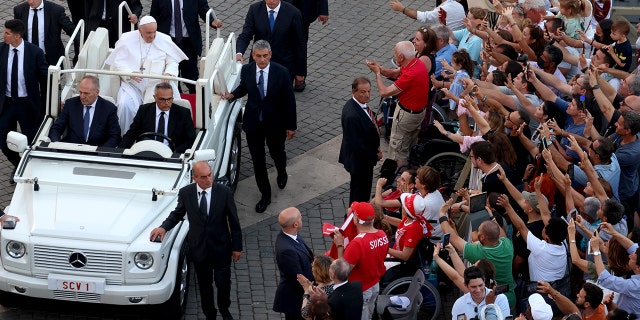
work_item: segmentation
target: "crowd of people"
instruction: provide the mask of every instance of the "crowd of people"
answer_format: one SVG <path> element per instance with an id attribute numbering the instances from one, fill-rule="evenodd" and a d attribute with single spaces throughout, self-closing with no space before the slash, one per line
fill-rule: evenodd
<path id="1" fill-rule="evenodd" d="M 390 9 L 423 22 L 412 41 L 397 42 L 392 53 L 398 67 L 388 68 L 371 59 L 366 61 L 376 80 L 359 77 L 352 84 L 353 97 L 345 104 L 342 115 L 343 140 L 339 159 L 351 176 L 350 207 L 343 231 L 335 231 L 330 256 L 350 263 L 353 272 L 348 281 L 361 282 L 363 295 L 362 319 L 372 319 L 368 309 L 373 280 L 380 285 L 392 274 L 412 275 L 425 261 L 416 260 L 421 246 L 435 246 L 433 257 L 444 275 L 463 292 L 451 310 L 452 319 L 513 318 L 541 320 L 556 318 L 608 319 L 619 318 L 635 319 L 640 312 L 638 246 L 640 230 L 639 206 L 640 106 L 640 77 L 628 35 L 633 25 L 623 18 L 611 20 L 611 1 L 563 0 L 543 0 L 478 2 L 447 0 L 430 10 L 411 9 L 393 0 Z M 430 117 L 433 102 L 443 107 L 456 125 L 432 122 L 437 131 L 426 139 L 443 139 L 457 145 L 472 166 L 468 183 L 446 202 L 440 191 L 440 173 L 430 167 L 410 168 L 410 151 Z M 372 197 L 371 187 L 374 167 L 381 157 L 377 123 L 368 106 L 373 85 L 381 97 L 398 97 L 386 157 L 399 166 L 397 186 L 389 188 L 388 178 L 378 180 Z M 311 287 L 306 305 L 332 304 L 331 292 L 314 292 Z M 472 197 L 485 193 L 487 201 L 484 210 L 472 209 Z M 466 232 L 465 216 L 472 221 L 473 233 Z M 387 245 L 386 257 L 378 253 L 381 242 Z M 451 239 L 444 248 L 439 238 Z M 359 242 L 371 244 L 365 251 Z M 465 269 L 462 260 L 474 265 Z M 385 232 L 384 242 L 376 233 Z M 390 86 L 384 77 L 394 80 Z M 366 251 L 366 259 L 357 258 Z"/>

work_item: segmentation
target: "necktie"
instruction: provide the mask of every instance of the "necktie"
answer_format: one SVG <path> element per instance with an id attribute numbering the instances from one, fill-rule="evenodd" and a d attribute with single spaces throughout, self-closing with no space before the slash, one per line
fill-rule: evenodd
<path id="1" fill-rule="evenodd" d="M 380 134 L 379 129 L 377 125 L 376 119 L 375 116 L 372 111 L 369 107 L 368 104 L 365 104 L 367 113 L 373 124 L 376 129 L 376 131 L 379 135 Z"/>
<path id="2" fill-rule="evenodd" d="M 274 26 L 275 22 L 275 11 L 273 10 L 269 10 L 269 19 L 270 31 L 273 31 Z"/>
<path id="3" fill-rule="evenodd" d="M 14 100 L 18 98 L 18 67 L 19 69 L 18 62 L 18 52 L 17 48 L 14 48 L 13 51 L 14 52 L 12 65 L 11 76 L 11 96 Z"/>
<path id="4" fill-rule="evenodd" d="M 261 99 L 264 99 L 265 95 L 264 88 L 264 71 L 260 69 L 260 73 L 259 77 L 258 82 L 257 84 Z M 259 117 L 259 121 L 261 121 L 263 120 L 262 115 L 262 110 L 260 110 Z"/>
<path id="5" fill-rule="evenodd" d="M 174 0 L 174 10 L 173 15 L 174 21 L 175 39 L 177 43 L 180 43 L 183 37 L 182 24 L 182 18 L 181 14 L 180 1 L 178 0 Z"/>
<path id="6" fill-rule="evenodd" d="M 165 135 L 165 112 L 161 112 L 160 117 L 158 122 L 157 133 Z M 164 138 L 157 136 L 156 139 L 158 141 L 164 143 Z"/>
<path id="7" fill-rule="evenodd" d="M 38 27 L 39 23 L 38 18 L 38 9 L 32 9 L 34 14 L 33 16 L 32 23 L 32 27 L 31 42 L 37 46 L 39 46 L 39 36 L 38 31 L 39 33 Z"/>
<path id="8" fill-rule="evenodd" d="M 91 105 L 87 105 L 89 106 L 85 106 L 85 110 L 83 122 L 83 129 L 84 137 L 85 141 L 88 141 L 88 137 L 90 125 L 90 113 Z"/>
<path id="9" fill-rule="evenodd" d="M 200 201 L 199 208 L 204 215 L 207 216 L 208 214 L 206 196 L 206 191 L 202 191 L 200 194 Z"/>

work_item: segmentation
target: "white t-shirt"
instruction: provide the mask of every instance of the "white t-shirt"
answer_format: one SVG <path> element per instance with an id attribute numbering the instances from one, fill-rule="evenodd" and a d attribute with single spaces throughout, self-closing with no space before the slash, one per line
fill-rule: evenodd
<path id="1" fill-rule="evenodd" d="M 439 212 L 441 207 L 445 202 L 440 192 L 437 190 L 428 194 L 424 198 L 426 207 L 423 216 L 427 220 L 439 220 L 440 216 Z M 443 234 L 440 224 L 437 222 L 429 222 L 434 229 L 430 232 L 433 237 L 441 237 Z"/>
<path id="2" fill-rule="evenodd" d="M 539 239 L 530 232 L 527 233 L 527 247 L 531 252 L 528 258 L 529 271 L 530 281 L 536 281 L 540 280 L 550 282 L 558 280 L 564 277 L 567 266 L 567 252 L 564 245 L 555 245 Z"/>

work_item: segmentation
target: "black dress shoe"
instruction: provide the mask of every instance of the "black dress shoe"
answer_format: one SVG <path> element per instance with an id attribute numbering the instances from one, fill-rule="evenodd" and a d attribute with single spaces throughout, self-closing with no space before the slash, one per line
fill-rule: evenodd
<path id="1" fill-rule="evenodd" d="M 270 198 L 261 198 L 261 200 L 257 203 L 255 207 L 255 211 L 258 213 L 262 213 L 266 211 L 267 207 L 271 202 Z"/>
<path id="2" fill-rule="evenodd" d="M 305 90 L 306 86 L 306 81 L 303 81 L 302 83 L 298 85 L 294 85 L 294 91 L 297 92 L 303 92 Z"/>
<path id="3" fill-rule="evenodd" d="M 288 180 L 288 176 L 285 172 L 285 174 L 277 176 L 277 184 L 279 188 L 280 189 L 284 189 L 286 186 Z"/>
<path id="4" fill-rule="evenodd" d="M 225 312 L 221 312 L 222 318 L 224 320 L 232 320 L 234 319 L 232 315 L 231 315 L 229 311 Z"/>

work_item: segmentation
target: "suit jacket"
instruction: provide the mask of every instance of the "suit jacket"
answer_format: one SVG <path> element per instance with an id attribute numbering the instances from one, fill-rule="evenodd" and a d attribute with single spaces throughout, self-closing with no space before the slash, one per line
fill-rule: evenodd
<path id="1" fill-rule="evenodd" d="M 210 9 L 206 0 L 183 0 L 182 18 L 189 36 L 189 39 L 198 56 L 200 56 L 202 52 L 202 38 L 200 24 L 198 20 L 198 16 L 204 21 L 206 21 L 206 13 Z M 150 15 L 156 19 L 158 24 L 158 31 L 169 35 L 173 17 L 172 0 L 152 0 Z M 213 17 L 211 17 L 211 21 L 213 21 Z"/>
<path id="2" fill-rule="evenodd" d="M 305 33 L 303 29 L 301 13 L 294 6 L 286 2 L 281 2 L 281 6 L 276 19 L 273 32 L 270 30 L 269 21 L 266 3 L 261 1 L 251 5 L 248 10 L 242 32 L 238 37 L 236 45 L 236 52 L 244 53 L 252 40 L 266 40 L 270 43 L 272 51 L 272 60 L 282 65 L 288 69 L 290 75 L 299 75 L 306 76 L 306 50 Z"/>
<path id="3" fill-rule="evenodd" d="M 345 320 L 360 319 L 362 315 L 362 308 L 363 302 L 362 287 L 360 282 L 347 282 L 347 283 L 335 289 L 328 299 L 328 302 L 331 308 L 332 320 Z"/>
<path id="4" fill-rule="evenodd" d="M 61 31 L 64 30 L 67 35 L 71 36 L 74 30 L 74 25 L 66 14 L 64 7 L 49 1 L 43 0 L 44 26 L 44 30 L 39 30 L 39 32 L 44 32 L 44 45 L 45 57 L 49 65 L 55 65 L 60 57 L 64 55 L 64 47 L 61 38 Z M 27 35 L 29 28 L 28 22 L 29 14 L 31 7 L 25 2 L 14 7 L 14 18 L 22 20 L 27 28 L 22 39 L 28 39 Z"/>
<path id="5" fill-rule="evenodd" d="M 232 192 L 229 188 L 220 184 L 214 183 L 211 190 L 211 200 L 209 206 L 209 214 L 206 216 L 201 213 L 198 201 L 196 184 L 194 183 L 180 189 L 178 196 L 178 202 L 176 207 L 169 215 L 161 225 L 166 231 L 170 230 L 179 222 L 183 220 L 186 213 L 189 223 L 188 240 L 190 256 L 194 262 L 213 261 L 215 267 L 227 266 L 231 264 L 231 257 L 232 251 L 242 251 L 242 233 Z"/>
<path id="6" fill-rule="evenodd" d="M 126 1 L 128 4 L 133 14 L 136 14 L 139 19 L 142 13 L 142 5 L 140 0 L 106 0 L 106 20 L 110 22 L 109 35 L 109 41 L 111 45 L 116 42 L 118 38 L 118 27 L 117 23 L 118 19 L 118 7 L 122 1 Z M 97 29 L 101 22 L 104 9 L 104 0 L 86 0 L 85 5 L 85 39 L 91 31 L 95 31 Z M 128 19 L 128 13 L 124 8 L 122 11 L 123 16 L 122 27 L 122 32 L 124 33 L 132 30 L 131 25 Z"/>
<path id="7" fill-rule="evenodd" d="M 245 108 L 243 119 L 243 130 L 246 132 L 252 132 L 256 127 L 259 121 L 260 110 L 262 113 L 263 122 L 266 127 L 275 130 L 296 130 L 296 103 L 291 82 L 289 78 L 287 70 L 282 66 L 272 61 L 270 64 L 269 71 L 266 96 L 262 100 L 257 85 L 256 77 L 257 67 L 255 62 L 243 65 L 241 71 L 241 79 L 238 87 L 233 90 L 234 99 L 238 99 L 248 94 L 248 98 Z"/>
<path id="8" fill-rule="evenodd" d="M 100 97 L 97 98 L 93 118 L 90 127 L 88 140 L 85 143 L 84 136 L 84 107 L 81 102 L 79 97 L 74 97 L 67 100 L 62 111 L 56 120 L 49 133 L 51 141 L 59 141 L 63 133 L 67 130 L 67 134 L 62 140 L 63 142 L 87 144 L 95 146 L 110 147 L 116 147 L 121 139 L 120 134 L 121 130 L 118 121 L 116 106 L 110 102 Z"/>
<path id="9" fill-rule="evenodd" d="M 168 134 L 165 134 L 175 143 L 175 152 L 182 153 L 193 144 L 196 135 L 191 116 L 190 111 L 173 103 L 169 115 L 167 128 Z M 119 146 L 123 148 L 128 148 L 132 146 L 138 136 L 144 133 L 151 132 L 156 132 L 156 102 L 145 104 L 140 106 L 130 126 L 129 130 L 125 133 Z"/>
<path id="10" fill-rule="evenodd" d="M 301 274 L 313 281 L 313 275 L 311 271 L 311 265 L 314 258 L 312 252 L 306 244 L 297 242 L 287 235 L 280 231 L 276 239 L 275 248 L 276 261 L 280 272 L 280 281 L 276 290 L 273 307 L 274 312 L 289 313 L 300 312 L 300 308 L 302 301 L 303 289 L 297 281 L 297 274 Z"/>
<path id="11" fill-rule="evenodd" d="M 46 79 L 48 72 L 48 65 L 45 60 L 44 53 L 39 47 L 28 42 L 23 39 L 24 45 L 24 50 L 23 71 L 28 98 L 28 104 L 25 110 L 35 126 L 39 125 L 36 122 L 40 115 L 40 108 L 41 100 L 46 95 L 46 88 L 42 88 L 42 98 L 41 93 L 40 83 L 46 83 Z M 4 107 L 4 98 L 7 94 L 6 90 L 7 84 L 8 61 L 10 45 L 3 42 L 0 45 L 0 115 Z"/>
<path id="12" fill-rule="evenodd" d="M 364 112 L 359 104 L 352 98 L 347 101 L 343 108 L 341 119 L 343 134 L 342 142 L 339 157 L 339 162 L 343 164 L 346 170 L 351 173 L 361 173 L 370 172 L 371 168 L 374 167 L 378 160 L 377 154 L 380 143 L 380 138 L 377 127 L 374 124 L 369 116 Z"/>
<path id="13" fill-rule="evenodd" d="M 308 26 L 316 20 L 318 16 L 323 15 L 329 15 L 328 8 L 328 0 L 283 0 L 292 4 L 301 11 L 303 23 Z"/>

